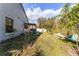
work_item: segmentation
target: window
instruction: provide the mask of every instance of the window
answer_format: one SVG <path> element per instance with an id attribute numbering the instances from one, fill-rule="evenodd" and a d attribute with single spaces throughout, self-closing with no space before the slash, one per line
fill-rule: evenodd
<path id="1" fill-rule="evenodd" d="M 28 24 L 24 23 L 24 28 L 27 29 L 28 29 Z"/>
<path id="2" fill-rule="evenodd" d="M 8 17 L 4 18 L 6 19 L 6 33 L 10 33 L 14 31 L 13 26 L 13 19 L 12 19 Z"/>

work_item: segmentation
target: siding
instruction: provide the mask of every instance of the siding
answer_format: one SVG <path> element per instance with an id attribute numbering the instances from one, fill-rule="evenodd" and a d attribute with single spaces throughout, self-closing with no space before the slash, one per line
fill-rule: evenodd
<path id="1" fill-rule="evenodd" d="M 0 3 L 0 41 L 5 40 L 9 38 L 10 38 L 20 35 L 22 32 L 23 34 L 24 26 L 24 22 L 27 22 L 28 24 L 28 20 L 25 15 L 21 5 L 16 3 Z M 6 16 L 12 18 L 14 20 L 14 24 L 13 25 L 14 29 L 18 30 L 11 36 L 12 35 L 6 35 L 5 30 L 5 18 Z"/>

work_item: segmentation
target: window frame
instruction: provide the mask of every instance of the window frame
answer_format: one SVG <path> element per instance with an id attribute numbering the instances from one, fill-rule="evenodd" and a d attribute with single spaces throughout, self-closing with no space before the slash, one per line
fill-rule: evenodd
<path id="1" fill-rule="evenodd" d="M 13 19 L 9 17 L 5 17 L 5 28 L 6 26 L 5 31 L 6 33 L 10 33 L 14 32 L 13 23 Z"/>

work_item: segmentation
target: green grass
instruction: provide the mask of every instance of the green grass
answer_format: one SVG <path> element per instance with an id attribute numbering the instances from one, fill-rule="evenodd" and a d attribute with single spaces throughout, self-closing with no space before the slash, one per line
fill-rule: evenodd
<path id="1" fill-rule="evenodd" d="M 36 49 L 38 47 L 41 51 L 40 50 L 40 54 L 47 56 L 61 56 L 72 55 L 76 55 L 75 50 L 73 48 L 74 45 L 76 47 L 75 43 L 70 42 L 65 40 L 62 40 L 52 34 L 47 33 L 43 33 L 38 39 L 35 43 Z"/>
<path id="2" fill-rule="evenodd" d="M 26 35 L 26 36 L 23 34 L 19 36 L 11 39 L 9 39 L 5 41 L 0 43 L 0 55 L 4 56 L 7 55 L 16 55 L 14 54 L 19 55 L 21 55 L 22 54 L 23 46 L 26 45 L 26 48 L 28 44 L 32 43 L 33 44 L 35 39 L 39 36 L 39 34 L 37 35 Z M 17 53 L 17 51 L 18 51 L 18 52 Z"/>
<path id="3" fill-rule="evenodd" d="M 66 40 L 62 40 L 53 34 L 51 34 L 47 32 L 46 33 L 40 34 L 36 35 L 38 34 L 32 35 L 34 34 L 30 35 L 25 35 L 27 36 L 21 35 L 15 38 L 7 40 L 4 42 L 0 43 L 0 55 L 5 56 L 5 55 L 9 55 L 13 56 L 11 55 L 18 56 L 16 55 L 21 56 L 19 55 L 24 56 L 30 55 L 35 56 L 66 56 L 73 55 L 77 55 L 77 53 L 75 53 L 75 51 L 74 47 L 76 47 L 76 44 L 72 42 Z"/>

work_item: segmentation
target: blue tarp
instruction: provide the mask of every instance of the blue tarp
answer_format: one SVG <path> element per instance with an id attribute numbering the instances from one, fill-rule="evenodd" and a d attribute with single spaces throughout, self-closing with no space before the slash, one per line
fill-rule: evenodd
<path id="1" fill-rule="evenodd" d="M 68 40 L 75 41 L 77 40 L 78 36 L 77 34 L 72 34 L 74 35 L 69 35 L 67 38 Z"/>

